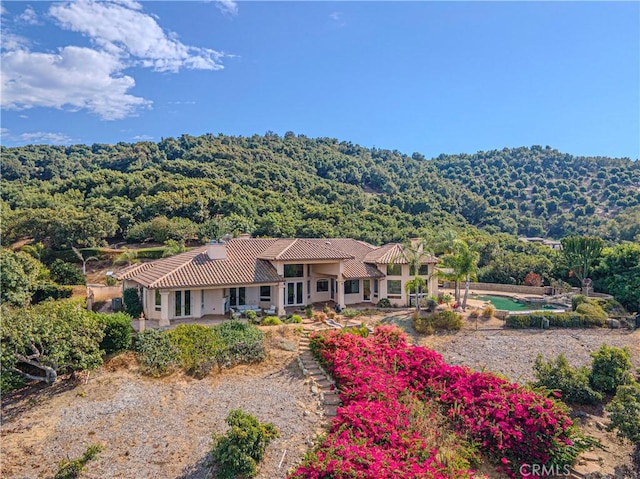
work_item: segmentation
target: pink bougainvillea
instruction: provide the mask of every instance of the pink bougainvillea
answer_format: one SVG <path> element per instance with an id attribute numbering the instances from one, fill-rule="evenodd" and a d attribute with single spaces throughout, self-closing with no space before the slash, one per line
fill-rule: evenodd
<path id="1" fill-rule="evenodd" d="M 495 460 L 499 467 L 515 478 L 519 464 L 552 464 L 572 457 L 571 422 L 564 407 L 555 401 L 521 386 L 487 373 L 472 372 L 467 368 L 445 364 L 440 355 L 429 349 L 408 345 L 405 335 L 398 328 L 383 326 L 366 338 L 334 331 L 314 335 L 311 339 L 311 348 L 334 378 L 338 386 L 342 404 L 326 439 L 290 477 L 291 479 L 352 478 L 370 479 L 399 477 L 443 479 L 472 477 L 472 470 L 448 468 L 437 460 L 438 450 L 412 430 L 409 423 L 413 405 L 407 398 L 413 397 L 425 401 L 434 401 L 444 407 L 455 430 L 481 445 L 482 452 Z"/>

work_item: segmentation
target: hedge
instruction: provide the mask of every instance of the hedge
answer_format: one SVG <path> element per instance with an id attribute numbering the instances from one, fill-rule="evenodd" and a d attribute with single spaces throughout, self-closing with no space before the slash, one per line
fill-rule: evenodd
<path id="1" fill-rule="evenodd" d="M 32 296 L 32 304 L 37 304 L 47 299 L 52 299 L 56 300 L 70 298 L 73 293 L 73 287 L 68 285 L 46 284 L 39 284 L 37 287 Z"/>
<path id="2" fill-rule="evenodd" d="M 557 313 L 549 312 L 534 312 L 536 313 L 525 314 L 509 315 L 506 320 L 506 327 L 515 329 L 532 328 L 542 328 L 543 320 L 547 318 L 550 327 L 565 328 L 578 328 L 599 327 L 603 326 L 605 322 L 591 316 L 587 316 L 574 312 Z"/>

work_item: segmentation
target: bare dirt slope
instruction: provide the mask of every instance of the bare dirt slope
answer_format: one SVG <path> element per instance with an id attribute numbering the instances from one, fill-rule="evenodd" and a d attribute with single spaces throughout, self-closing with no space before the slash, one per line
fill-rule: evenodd
<path id="1" fill-rule="evenodd" d="M 226 431 L 225 419 L 230 410 L 240 407 L 264 421 L 274 422 L 281 434 L 269 447 L 258 477 L 271 479 L 284 477 L 288 468 L 298 462 L 322 427 L 323 417 L 317 406 L 317 400 L 304 380 L 296 363 L 296 352 L 272 351 L 269 360 L 257 366 L 242 366 L 199 380 L 176 374 L 168 378 L 152 379 L 140 376 L 131 357 L 117 359 L 91 375 L 87 384 L 82 381 L 75 388 L 61 387 L 54 394 L 32 395 L 3 404 L 2 445 L 2 478 L 50 478 L 56 473 L 58 460 L 79 457 L 90 444 L 101 443 L 106 447 L 96 460 L 89 463 L 82 478 L 196 478 L 215 477 L 209 464 L 213 432 L 222 433 Z"/>

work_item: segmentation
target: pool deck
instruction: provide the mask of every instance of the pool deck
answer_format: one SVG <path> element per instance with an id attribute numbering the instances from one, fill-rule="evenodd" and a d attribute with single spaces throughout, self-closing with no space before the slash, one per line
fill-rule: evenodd
<path id="1" fill-rule="evenodd" d="M 467 307 L 476 308 L 481 308 L 486 305 L 487 301 L 472 298 L 472 295 L 483 296 L 499 296 L 519 301 L 532 302 L 537 302 L 536 300 L 543 302 L 548 301 L 557 305 L 557 301 L 552 301 L 553 296 L 530 294 L 514 293 L 510 293 L 502 291 L 482 290 L 478 290 L 470 289 L 467 303 Z M 509 314 L 520 314 L 539 311 L 541 310 L 520 310 L 516 311 L 509 311 Z M 441 292 L 449 294 L 453 297 L 454 293 L 454 289 L 440 289 Z M 559 310 L 544 310 L 548 312 L 564 312 L 564 310 L 557 309 Z M 461 300 L 464 296 L 464 285 L 461 286 Z"/>

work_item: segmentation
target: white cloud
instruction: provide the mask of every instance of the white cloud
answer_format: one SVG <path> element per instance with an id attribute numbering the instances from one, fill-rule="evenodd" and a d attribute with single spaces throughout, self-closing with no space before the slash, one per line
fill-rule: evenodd
<path id="1" fill-rule="evenodd" d="M 223 68 L 220 61 L 225 55 L 212 49 L 189 46 L 182 43 L 174 33 L 164 31 L 154 16 L 144 13 L 142 4 L 131 0 L 117 0 L 107 1 L 79 0 L 74 2 L 54 3 L 49 9 L 47 18 L 55 20 L 61 28 L 81 33 L 90 39 L 92 48 L 70 45 L 60 47 L 57 51 L 35 52 L 28 40 L 3 28 L 1 67 L 2 78 L 0 102 L 3 108 L 21 110 L 36 107 L 48 107 L 75 111 L 86 109 L 106 120 L 117 120 L 133 115 L 141 108 L 150 107 L 152 102 L 129 93 L 135 85 L 134 77 L 123 72 L 130 67 L 144 67 L 163 72 L 177 72 L 181 69 L 218 70 Z M 16 19 L 29 23 L 37 20 L 36 12 L 28 6 Z M 231 0 L 224 1 L 230 7 L 236 5 Z"/>
<path id="2" fill-rule="evenodd" d="M 154 137 L 149 135 L 135 135 L 137 136 L 133 136 L 132 139 L 138 141 L 150 141 L 154 139 Z"/>
<path id="3" fill-rule="evenodd" d="M 12 134 L 8 128 L 0 128 L 0 136 L 4 139 L 14 142 L 29 144 L 39 143 L 54 144 L 70 144 L 76 141 L 64 133 L 56 132 L 35 132 L 27 133 L 27 132 L 16 135 Z"/>
<path id="4" fill-rule="evenodd" d="M 39 24 L 36 12 L 31 6 L 27 6 L 27 7 L 22 14 L 18 16 L 18 21 L 31 25 L 35 25 Z"/>
<path id="5" fill-rule="evenodd" d="M 80 0 L 73 2 L 53 5 L 48 12 L 58 20 L 63 28 L 81 33 L 87 36 L 99 47 L 110 53 L 138 62 L 141 66 L 153 68 L 158 71 L 167 71 L 176 72 L 181 68 L 212 70 L 223 69 L 222 64 L 218 62 L 224 55 L 212 49 L 187 46 L 178 40 L 175 34 L 165 33 L 153 17 L 142 12 L 141 5 L 131 1 L 117 3 L 111 2 L 98 2 L 90 0 Z"/>
<path id="6" fill-rule="evenodd" d="M 134 114 L 137 108 L 149 106 L 151 102 L 127 93 L 136 83 L 132 77 L 120 74 L 122 66 L 118 58 L 106 52 L 101 52 L 87 48 L 70 46 L 60 49 L 57 54 L 35 53 L 23 50 L 19 50 L 3 54 L 1 63 L 2 79 L 2 107 L 20 110 L 38 106 L 42 107 L 65 108 L 73 110 L 87 109 L 107 120 L 116 120 Z"/>
<path id="7" fill-rule="evenodd" d="M 0 43 L 2 51 L 11 51 L 21 49 L 25 49 L 29 44 L 29 40 L 19 35 L 14 34 L 10 32 L 4 31 L 2 35 L 1 43 Z"/>
<path id="8" fill-rule="evenodd" d="M 75 142 L 72 138 L 63 133 L 49 132 L 34 132 L 32 133 L 23 133 L 18 135 L 18 139 L 22 142 L 32 144 L 36 143 L 57 144 L 71 144 Z"/>
<path id="9" fill-rule="evenodd" d="M 237 2 L 233 0 L 216 0 L 216 5 L 220 11 L 226 14 L 236 15 L 238 13 L 238 9 Z"/>

